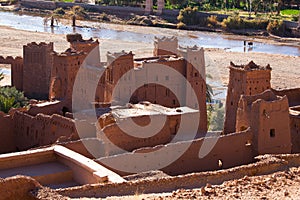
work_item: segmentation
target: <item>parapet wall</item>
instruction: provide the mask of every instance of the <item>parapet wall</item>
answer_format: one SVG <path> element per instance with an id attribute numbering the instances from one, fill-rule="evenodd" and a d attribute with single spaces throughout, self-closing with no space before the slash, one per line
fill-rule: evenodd
<path id="1" fill-rule="evenodd" d="M 6 57 L 0 56 L 0 64 L 10 64 L 11 66 L 11 78 L 12 86 L 14 86 L 19 90 L 23 90 L 23 58 L 21 57 L 15 57 L 15 58 L 10 56 Z"/>
<path id="2" fill-rule="evenodd" d="M 180 158 L 161 170 L 170 175 L 175 175 L 196 172 L 222 169 L 249 163 L 253 162 L 254 158 L 252 141 L 253 135 L 250 129 L 246 130 L 246 131 L 219 137 L 211 137 L 198 139 L 193 141 L 188 149 L 184 152 Z M 184 146 L 189 144 L 185 141 L 183 142 L 173 143 L 163 146 L 159 146 L 152 148 L 147 148 L 147 152 L 151 151 L 157 156 L 156 163 L 164 163 L 165 156 L 172 155 L 172 152 L 177 152 L 181 149 L 184 149 Z M 111 163 L 115 166 L 118 166 L 126 168 L 126 166 L 132 166 L 132 168 L 138 168 L 139 163 L 135 163 L 132 158 L 134 153 L 127 153 L 125 154 L 112 156 L 98 159 L 97 162 L 106 165 L 103 163 Z M 203 145 L 205 141 L 206 144 L 215 144 L 206 156 L 200 159 L 199 156 L 200 149 Z M 155 151 L 161 148 L 166 148 L 169 153 L 163 156 L 160 152 Z M 127 175 L 129 174 L 117 170 L 118 174 Z M 147 158 L 148 154 L 144 153 L 144 157 Z M 143 153 L 138 151 L 137 150 L 136 154 Z"/>
<path id="3" fill-rule="evenodd" d="M 14 122 L 15 126 L 14 129 L 15 135 L 16 145 L 19 150 L 25 150 L 30 148 L 53 144 L 57 141 L 57 139 L 63 136 L 67 138 L 74 139 L 78 139 L 79 137 L 77 133 L 75 125 L 74 120 L 55 114 L 51 116 L 42 114 L 39 114 L 35 116 L 31 116 L 25 113 L 20 112 L 16 112 L 13 117 Z"/>
<path id="4" fill-rule="evenodd" d="M 290 89 L 278 90 L 272 89 L 272 92 L 276 95 L 280 96 L 284 96 L 286 95 L 288 99 L 289 103 L 289 105 L 290 107 L 300 105 L 300 88 L 292 88 L 294 89 Z"/>

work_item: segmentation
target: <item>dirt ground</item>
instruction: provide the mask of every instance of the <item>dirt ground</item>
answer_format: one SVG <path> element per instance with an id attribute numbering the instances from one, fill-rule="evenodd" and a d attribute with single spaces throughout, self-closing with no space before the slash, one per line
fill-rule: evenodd
<path id="1" fill-rule="evenodd" d="M 224 85 L 228 84 L 228 69 L 227 67 L 231 61 L 237 64 L 244 64 L 252 60 L 258 64 L 265 65 L 270 64 L 273 69 L 272 74 L 272 88 L 292 88 L 299 87 L 300 83 L 300 79 L 299 64 L 300 58 L 296 56 L 276 55 L 261 53 L 257 53 L 227 52 L 222 49 L 206 49 L 205 54 L 206 59 L 207 73 L 211 75 L 214 79 Z M 1 44 L 0 49 L 0 55 L 5 56 L 22 56 L 22 46 L 33 41 L 38 42 L 54 42 L 55 50 L 59 52 L 64 51 L 68 46 L 64 35 L 43 33 L 18 30 L 3 26 L 0 26 L 0 40 Z M 106 61 L 106 51 L 114 52 L 123 50 L 128 51 L 133 51 L 136 55 L 135 57 L 151 56 L 153 49 L 153 44 L 147 43 L 137 43 L 118 40 L 106 40 L 100 39 L 100 46 L 101 44 L 100 52 L 102 61 Z M 178 30 L 163 29 L 150 27 L 122 26 L 121 25 L 107 24 L 106 27 L 124 31 L 128 30 L 132 31 L 148 33 L 157 33 L 169 35 Z M 1 82 L 1 85 L 9 84 L 9 76 L 6 80 Z M 274 43 L 274 41 L 264 40 L 265 42 Z M 229 37 L 237 37 L 235 36 L 226 36 Z M 186 32 L 182 32 L 183 35 Z"/>
<path id="2" fill-rule="evenodd" d="M 132 196 L 120 197 L 109 197 L 106 199 L 142 200 L 140 199 L 149 200 L 160 200 L 165 199 L 169 200 L 174 199 L 217 199 L 221 200 L 240 199 L 249 200 L 247 199 L 256 200 L 279 200 L 283 199 L 287 200 L 294 199 L 300 199 L 300 167 L 295 167 L 287 170 L 274 173 L 268 175 L 256 176 L 249 177 L 247 176 L 241 179 L 227 181 L 220 185 L 212 185 L 208 184 L 204 187 L 200 188 L 187 190 L 181 189 L 177 190 L 172 193 L 150 194 L 137 194 Z"/>

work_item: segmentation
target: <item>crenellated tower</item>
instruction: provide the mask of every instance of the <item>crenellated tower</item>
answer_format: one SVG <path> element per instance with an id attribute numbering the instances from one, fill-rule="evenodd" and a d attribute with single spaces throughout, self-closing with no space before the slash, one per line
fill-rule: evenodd
<path id="1" fill-rule="evenodd" d="M 163 37 L 161 38 L 155 37 L 154 44 L 154 50 L 153 54 L 154 56 L 171 55 L 177 55 L 178 51 L 177 52 L 178 45 L 178 41 L 177 37 L 173 36 L 174 37 Z"/>
<path id="2" fill-rule="evenodd" d="M 206 133 L 207 129 L 207 120 L 206 97 L 206 91 L 207 93 L 206 84 L 206 75 L 205 66 L 204 49 L 196 46 L 191 47 L 185 47 L 187 48 L 179 47 L 178 50 L 178 54 L 183 57 L 186 63 L 186 77 L 187 81 L 191 84 L 193 91 L 186 90 L 186 106 L 196 109 L 199 109 L 200 113 L 200 125 L 199 129 L 201 133 Z M 195 92 L 197 99 L 191 98 L 193 92 Z"/>
<path id="3" fill-rule="evenodd" d="M 230 71 L 229 81 L 227 93 L 226 104 L 226 110 L 224 126 L 224 133 L 227 134 L 235 132 L 236 122 L 236 114 L 238 105 L 241 95 L 249 95 L 249 96 L 258 94 L 263 92 L 266 90 L 271 88 L 270 79 L 271 81 L 271 69 L 270 64 L 264 67 L 257 65 L 252 61 L 245 65 L 236 65 L 231 62 L 229 67 Z"/>
<path id="4" fill-rule="evenodd" d="M 23 68 L 23 90 L 26 96 L 30 98 L 41 99 L 47 99 L 49 95 L 49 90 L 51 75 L 51 71 L 53 63 L 52 56 L 53 48 L 53 44 L 52 42 L 48 44 L 42 43 L 38 44 L 34 42 L 23 46 L 23 57 L 24 61 Z"/>

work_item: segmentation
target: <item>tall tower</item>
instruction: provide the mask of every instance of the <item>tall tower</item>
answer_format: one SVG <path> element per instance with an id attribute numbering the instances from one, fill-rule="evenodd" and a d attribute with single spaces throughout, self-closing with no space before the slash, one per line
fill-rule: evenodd
<path id="1" fill-rule="evenodd" d="M 177 55 L 178 41 L 177 37 L 173 36 L 174 37 L 163 37 L 161 38 L 155 37 L 154 44 L 154 50 L 153 54 L 154 56 L 171 55 Z"/>
<path id="2" fill-rule="evenodd" d="M 52 77 L 50 89 L 50 93 L 49 98 L 52 100 L 63 100 L 66 108 L 71 111 L 72 107 L 72 96 L 73 88 L 76 76 L 79 69 L 87 54 L 83 52 L 78 52 L 71 48 L 60 54 L 56 53 L 53 54 L 53 61 L 54 61 L 51 78 Z M 86 96 L 86 91 L 79 91 L 82 93 L 82 97 Z"/>
<path id="3" fill-rule="evenodd" d="M 206 96 L 206 75 L 205 66 L 204 49 L 196 46 L 192 46 L 194 47 L 189 47 L 185 48 L 179 47 L 178 52 L 183 57 L 186 62 L 186 80 L 190 83 L 192 88 L 196 94 L 197 98 L 196 103 L 191 97 L 193 91 L 186 90 L 186 106 L 196 109 L 199 109 L 200 113 L 200 118 L 199 133 L 207 133 L 207 119 Z"/>
<path id="4" fill-rule="evenodd" d="M 47 99 L 49 95 L 49 90 L 51 73 L 52 63 L 53 65 L 52 57 L 53 47 L 53 43 L 48 44 L 44 43 L 38 44 L 34 42 L 23 46 L 23 56 L 24 60 L 23 73 L 23 90 L 26 96 L 30 98 L 43 99 Z"/>
<path id="5" fill-rule="evenodd" d="M 106 76 L 105 92 L 104 96 L 105 98 L 105 102 L 110 102 L 113 100 L 112 97 L 113 91 L 115 95 L 116 95 L 114 100 L 118 101 L 118 100 L 122 99 L 122 97 L 129 95 L 126 91 L 127 89 L 130 90 L 128 87 L 131 83 L 132 85 L 134 80 L 134 75 L 132 72 L 127 78 L 127 76 L 122 79 L 122 86 L 120 86 L 118 91 L 114 91 L 115 86 L 124 74 L 134 68 L 134 61 L 133 59 L 134 55 L 131 51 L 129 52 L 122 51 L 120 52 L 112 53 L 108 52 L 107 55 L 107 67 L 105 76 Z"/>
<path id="6" fill-rule="evenodd" d="M 231 62 L 229 67 L 230 71 L 229 81 L 227 93 L 226 104 L 226 110 L 224 126 L 224 134 L 227 134 L 235 132 L 236 122 L 236 114 L 239 100 L 241 95 L 255 95 L 260 93 L 266 90 L 271 88 L 270 79 L 271 81 L 271 68 L 269 64 L 265 67 L 257 65 L 252 61 L 245 65 L 236 65 Z"/>

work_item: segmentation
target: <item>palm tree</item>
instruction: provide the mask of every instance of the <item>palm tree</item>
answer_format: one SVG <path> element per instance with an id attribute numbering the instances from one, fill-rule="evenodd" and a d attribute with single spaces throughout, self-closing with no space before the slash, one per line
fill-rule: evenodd
<path id="1" fill-rule="evenodd" d="M 78 6 L 73 6 L 72 9 L 66 14 L 71 18 L 72 22 L 72 26 L 75 27 L 76 25 L 76 20 L 79 19 L 83 19 L 88 18 L 88 16 L 84 9 L 82 7 Z"/>
<path id="2" fill-rule="evenodd" d="M 54 27 L 54 23 L 55 21 L 58 26 L 58 20 L 59 22 L 58 17 L 55 13 L 53 13 L 50 15 L 45 17 L 44 20 L 44 25 L 47 25 L 48 21 L 50 21 L 50 27 Z"/>
<path id="3" fill-rule="evenodd" d="M 65 16 L 65 12 L 64 9 L 60 8 L 58 8 L 56 9 L 49 14 L 49 15 L 44 18 L 44 25 L 47 25 L 48 21 L 50 21 L 50 27 L 54 27 L 54 23 L 55 21 L 57 25 L 59 21 L 59 17 L 60 19 L 64 14 Z"/>

